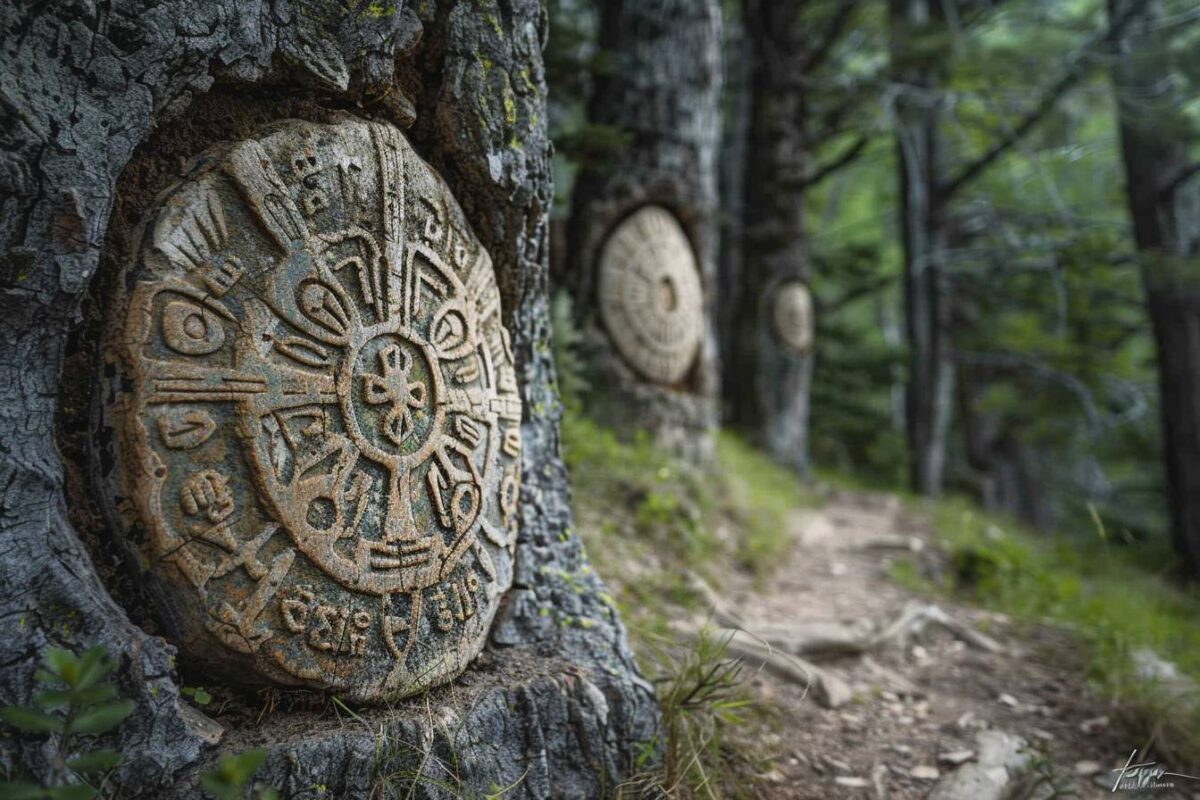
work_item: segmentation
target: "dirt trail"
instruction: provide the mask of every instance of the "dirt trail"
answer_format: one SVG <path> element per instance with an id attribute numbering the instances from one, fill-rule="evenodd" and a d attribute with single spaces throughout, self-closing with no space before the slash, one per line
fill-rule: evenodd
<path id="1" fill-rule="evenodd" d="M 1002 731 L 1025 740 L 1042 764 L 1013 782 L 1030 781 L 1047 765 L 1076 791 L 1058 797 L 1113 798 L 1111 769 L 1123 761 L 1137 744 L 1111 720 L 1112 710 L 1084 687 L 1076 650 L 1062 634 L 1046 629 L 1020 630 L 1003 616 L 957 605 L 945 599 L 918 598 L 887 577 L 888 564 L 905 553 L 903 541 L 914 549 L 933 546 L 929 525 L 892 496 L 838 492 L 819 510 L 796 511 L 792 520 L 797 544 L 791 557 L 762 588 L 747 582 L 727 586 L 723 597 L 735 607 L 748 631 L 837 629 L 837 623 L 880 626 L 896 618 L 909 602 L 935 603 L 954 620 L 991 637 L 1004 648 L 999 654 L 979 650 L 942 629 L 929 628 L 918 638 L 879 647 L 867 655 L 810 660 L 847 684 L 853 698 L 835 708 L 824 708 L 800 686 L 763 669 L 752 680 L 755 691 L 780 710 L 778 734 L 781 755 L 770 796 L 781 798 L 927 798 L 936 790 L 938 798 L 985 796 L 980 791 L 942 787 L 957 768 L 947 756 L 978 761 L 980 730 Z M 1136 796 L 1200 798 L 1189 785 L 1187 794 L 1163 790 L 1132 793 Z M 1017 796 L 1046 797 L 1050 794 L 1025 792 Z"/>

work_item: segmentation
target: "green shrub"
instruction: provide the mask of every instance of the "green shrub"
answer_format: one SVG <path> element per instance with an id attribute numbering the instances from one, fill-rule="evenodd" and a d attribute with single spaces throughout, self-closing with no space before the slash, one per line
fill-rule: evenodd
<path id="1" fill-rule="evenodd" d="M 94 646 L 80 655 L 67 650 L 52 647 L 45 650 L 43 666 L 35 672 L 35 680 L 42 688 L 27 706 L 12 705 L 0 708 L 0 720 L 27 735 L 48 737 L 56 755 L 51 759 L 52 773 L 43 785 L 21 776 L 13 776 L 3 785 L 4 795 L 15 800 L 88 800 L 100 793 L 108 774 L 122 762 L 122 754 L 115 750 L 96 747 L 97 738 L 118 728 L 134 709 L 134 701 L 119 698 L 117 688 L 106 680 L 116 667 L 103 646 Z"/>

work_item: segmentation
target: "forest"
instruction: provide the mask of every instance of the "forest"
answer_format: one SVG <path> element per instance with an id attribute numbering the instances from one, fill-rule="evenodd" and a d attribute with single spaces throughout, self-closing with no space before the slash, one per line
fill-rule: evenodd
<path id="1" fill-rule="evenodd" d="M 1180 0 L 121 0 L 102 4 L 16 0 L 0 19 L 0 798 L 709 798 L 991 800 L 1200 795 L 1200 6 Z"/>

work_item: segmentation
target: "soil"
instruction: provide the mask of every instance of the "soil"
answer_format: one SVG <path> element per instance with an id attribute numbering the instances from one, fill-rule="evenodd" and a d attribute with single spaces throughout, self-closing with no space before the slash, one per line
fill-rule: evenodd
<path id="1" fill-rule="evenodd" d="M 776 749 L 775 770 L 768 775 L 766 797 L 811 800 L 834 798 L 926 798 L 936 783 L 935 770 L 943 776 L 956 769 L 938 758 L 944 754 L 974 749 L 974 736 L 982 728 L 994 728 L 1027 740 L 1039 771 L 1051 771 L 1063 787 L 1057 797 L 1112 798 L 1113 773 L 1141 743 L 1121 727 L 1114 709 L 1085 684 L 1079 650 L 1066 633 L 1047 627 L 1020 625 L 1002 615 L 960 605 L 944 598 L 920 598 L 888 577 L 891 561 L 913 554 L 902 549 L 869 546 L 883 533 L 915 538 L 914 546 L 933 553 L 936 544 L 929 522 L 891 496 L 838 491 L 822 509 L 794 511 L 791 521 L 796 545 L 789 559 L 762 585 L 745 576 L 727 581 L 722 595 L 738 608 L 748 631 L 803 621 L 890 621 L 909 601 L 934 602 L 954 619 L 984 632 L 1005 646 L 1000 654 L 975 650 L 943 630 L 931 630 L 917 640 L 860 656 L 820 662 L 821 667 L 843 679 L 853 688 L 853 700 L 835 709 L 822 708 L 804 688 L 761 670 L 750 680 L 757 699 L 778 711 L 768 743 Z M 1200 780 L 1182 789 L 1136 792 L 1140 796 L 1200 799 Z"/>

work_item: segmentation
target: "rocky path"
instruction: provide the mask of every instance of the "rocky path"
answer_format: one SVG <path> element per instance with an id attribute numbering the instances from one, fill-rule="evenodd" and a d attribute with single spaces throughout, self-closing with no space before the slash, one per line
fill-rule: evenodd
<path id="1" fill-rule="evenodd" d="M 792 644 L 820 681 L 807 687 L 784 676 L 789 670 L 763 667 L 751 679 L 755 692 L 780 711 L 775 732 L 781 757 L 771 778 L 773 798 L 982 799 L 994 798 L 1113 797 L 1111 769 L 1123 762 L 1137 745 L 1112 718 L 1112 711 L 1083 685 L 1077 651 L 1063 635 L 1049 629 L 1020 630 L 1004 616 L 913 595 L 888 577 L 888 566 L 898 556 L 933 546 L 929 525 L 890 496 L 839 492 L 822 509 L 794 513 L 797 545 L 790 559 L 764 587 L 747 582 L 727 587 L 724 596 L 710 599 L 749 632 Z M 1138 796 L 1200 798 L 1198 793 L 1138 792 Z M 738 638 L 753 655 L 756 637 Z M 1060 790 L 1055 795 L 1046 779 L 1052 775 Z"/>

